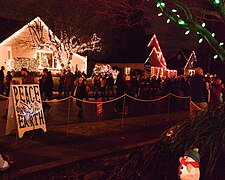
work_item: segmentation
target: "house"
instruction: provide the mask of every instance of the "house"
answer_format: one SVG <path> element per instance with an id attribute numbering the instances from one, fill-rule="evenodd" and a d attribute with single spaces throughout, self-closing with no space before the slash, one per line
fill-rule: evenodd
<path id="1" fill-rule="evenodd" d="M 177 74 L 180 75 L 189 75 L 191 72 L 191 75 L 195 64 L 195 63 L 197 60 L 195 53 L 193 50 L 182 49 L 178 49 L 177 51 L 172 57 L 168 58 L 167 62 L 167 66 L 170 70 L 171 69 L 177 70 Z"/>
<path id="2" fill-rule="evenodd" d="M 60 43 L 60 41 L 53 33 L 43 21 L 38 17 L 33 20 L 15 32 L 0 43 L 0 66 L 5 66 L 7 70 L 20 71 L 22 67 L 26 67 L 29 71 L 40 71 L 47 68 L 53 72 L 59 72 L 62 68 L 62 64 L 67 64 L 67 59 L 68 59 L 67 55 L 65 51 L 60 52 L 60 58 L 59 56 L 57 47 L 57 43 Z M 71 71 L 75 70 L 76 65 L 78 66 L 78 70 L 83 71 L 86 73 L 87 69 L 87 58 L 79 55 L 75 53 L 72 54 L 72 59 L 70 62 Z"/>
<path id="3" fill-rule="evenodd" d="M 147 47 L 151 48 L 151 51 L 148 57 L 145 62 L 145 66 L 147 71 L 150 71 L 152 77 L 153 76 L 160 77 L 165 76 L 174 77 L 172 76 L 177 76 L 177 71 L 175 70 L 171 70 L 167 67 L 167 63 L 161 49 L 158 41 L 155 34 L 154 34 L 147 46 Z"/>

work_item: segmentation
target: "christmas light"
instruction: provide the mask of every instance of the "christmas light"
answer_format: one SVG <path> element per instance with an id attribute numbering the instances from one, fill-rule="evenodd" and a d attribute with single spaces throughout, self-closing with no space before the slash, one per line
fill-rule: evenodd
<path id="1" fill-rule="evenodd" d="M 158 1 L 156 5 L 158 7 L 160 7 L 160 3 Z"/>
<path id="2" fill-rule="evenodd" d="M 222 42 L 218 45 L 223 46 L 225 44 Z"/>
<path id="3" fill-rule="evenodd" d="M 161 2 L 160 4 L 161 8 L 165 8 L 166 6 L 164 2 Z"/>
<path id="4" fill-rule="evenodd" d="M 178 20 L 178 24 L 183 25 L 185 24 L 184 20 L 180 19 Z"/>
<path id="5" fill-rule="evenodd" d="M 180 18 L 180 15 L 177 15 L 178 18 Z"/>
<path id="6" fill-rule="evenodd" d="M 200 34 L 198 31 L 197 34 Z"/>
<path id="7" fill-rule="evenodd" d="M 212 33 L 212 37 L 215 37 L 215 33 Z"/>
<path id="8" fill-rule="evenodd" d="M 198 42 L 201 43 L 203 42 L 203 38 L 201 38 L 201 40 L 200 38 Z"/>
<path id="9" fill-rule="evenodd" d="M 221 0 L 215 0 L 214 3 L 215 4 L 220 4 Z"/>
<path id="10" fill-rule="evenodd" d="M 172 13 L 173 11 L 174 13 L 178 11 L 176 9 L 172 9 Z"/>
<path id="11" fill-rule="evenodd" d="M 170 23 L 171 20 L 169 19 L 168 18 L 166 22 L 168 23 L 166 24 Z"/>
<path id="12" fill-rule="evenodd" d="M 205 23 L 202 23 L 202 27 L 205 27 Z"/>
<path id="13" fill-rule="evenodd" d="M 158 15 L 159 17 L 163 15 L 163 13 L 159 13 Z"/>
<path id="14" fill-rule="evenodd" d="M 213 58 L 215 59 L 219 58 L 218 57 L 217 53 L 216 56 L 215 54 Z"/>
<path id="15" fill-rule="evenodd" d="M 188 35 L 190 32 L 190 30 L 187 30 L 185 33 L 185 35 Z"/>

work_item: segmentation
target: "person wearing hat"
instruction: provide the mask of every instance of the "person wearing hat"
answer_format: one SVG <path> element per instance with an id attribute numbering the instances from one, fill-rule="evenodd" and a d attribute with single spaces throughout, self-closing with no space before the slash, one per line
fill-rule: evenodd
<path id="1" fill-rule="evenodd" d="M 0 75 L 0 94 L 3 95 L 4 91 L 4 71 L 5 67 L 3 66 L 1 66 Z"/>
<path id="2" fill-rule="evenodd" d="M 180 157 L 179 161 L 180 161 L 179 171 L 178 173 L 178 177 L 182 180 L 199 180 L 200 178 L 200 171 L 199 167 L 200 159 L 198 151 L 198 148 L 194 148 L 193 150 L 189 150 L 184 153 L 184 157 Z"/>

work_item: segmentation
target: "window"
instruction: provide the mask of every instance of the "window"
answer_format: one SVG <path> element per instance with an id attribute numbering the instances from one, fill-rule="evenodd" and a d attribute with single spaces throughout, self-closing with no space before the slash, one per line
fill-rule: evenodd
<path id="1" fill-rule="evenodd" d="M 8 59 L 11 59 L 11 52 L 12 51 L 8 50 Z"/>
<path id="2" fill-rule="evenodd" d="M 36 57 L 39 62 L 39 67 L 42 68 L 57 68 L 57 63 L 56 59 L 53 58 L 53 54 L 52 52 L 44 51 L 37 51 Z"/>
<path id="3" fill-rule="evenodd" d="M 131 67 L 125 67 L 125 73 L 126 75 L 130 75 Z"/>

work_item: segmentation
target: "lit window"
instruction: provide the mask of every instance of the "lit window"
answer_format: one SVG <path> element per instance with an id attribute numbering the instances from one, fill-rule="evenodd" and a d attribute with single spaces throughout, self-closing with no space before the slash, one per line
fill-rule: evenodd
<path id="1" fill-rule="evenodd" d="M 128 75 L 130 74 L 131 68 L 132 67 L 125 67 L 125 74 Z"/>

